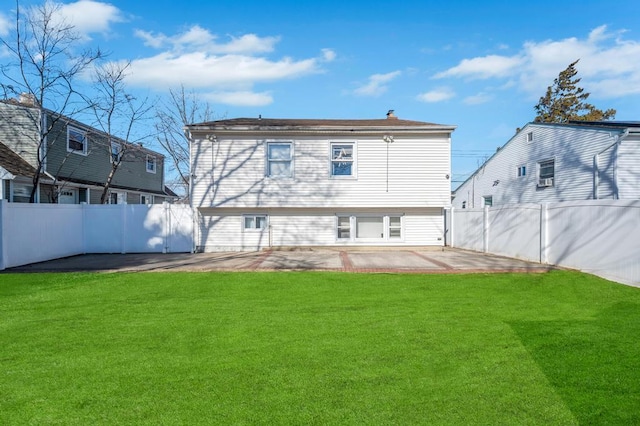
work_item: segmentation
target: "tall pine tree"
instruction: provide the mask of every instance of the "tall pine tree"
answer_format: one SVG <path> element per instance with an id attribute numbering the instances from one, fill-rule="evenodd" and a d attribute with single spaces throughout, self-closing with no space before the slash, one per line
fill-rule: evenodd
<path id="1" fill-rule="evenodd" d="M 586 102 L 590 94 L 584 92 L 584 88 L 578 87 L 581 78 L 576 78 L 577 72 L 576 65 L 579 60 L 576 60 L 567 67 L 564 71 L 560 72 L 558 77 L 554 81 L 553 85 L 548 87 L 545 96 L 540 98 L 538 104 L 534 107 L 538 115 L 534 119 L 535 122 L 541 122 L 564 123 L 571 121 L 598 121 L 615 119 L 616 109 L 610 109 L 603 111 Z"/>

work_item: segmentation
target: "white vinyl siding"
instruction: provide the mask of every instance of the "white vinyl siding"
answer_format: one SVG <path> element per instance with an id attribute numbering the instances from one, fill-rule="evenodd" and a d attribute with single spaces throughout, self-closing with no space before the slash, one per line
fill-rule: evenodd
<path id="1" fill-rule="evenodd" d="M 594 199 L 594 157 L 617 141 L 618 133 L 606 129 L 563 125 L 530 123 L 509 141 L 471 177 L 456 190 L 453 206 L 462 209 L 462 203 L 466 201 L 466 208 L 482 208 L 484 196 L 493 196 L 494 206 L 509 204 L 553 202 Z M 553 158 L 553 187 L 540 187 L 538 165 Z M 599 163 L 612 162 L 611 152 L 607 151 L 600 156 Z M 530 144 L 527 140 L 528 132 L 534 132 L 534 142 Z M 608 188 L 602 188 L 601 193 L 611 192 Z M 518 169 L 527 165 L 525 170 Z"/>
<path id="2" fill-rule="evenodd" d="M 447 133 L 413 137 L 396 136 L 387 153 L 387 145 L 380 136 L 344 140 L 334 137 L 321 138 L 305 136 L 296 138 L 292 143 L 291 179 L 273 179 L 265 176 L 268 145 L 279 141 L 259 141 L 237 137 L 217 137 L 216 143 L 206 140 L 197 140 L 191 144 L 191 155 L 194 160 L 193 172 L 193 206 L 203 208 L 217 206 L 232 207 L 277 208 L 318 208 L 331 206 L 335 208 L 432 207 L 444 207 L 449 205 L 451 193 L 450 182 L 447 178 L 450 174 L 450 141 Z M 329 164 L 331 143 L 340 144 L 356 143 L 357 179 L 332 179 Z"/>
<path id="3" fill-rule="evenodd" d="M 443 222 L 442 209 L 433 209 L 412 209 L 399 214 L 378 212 L 371 210 L 355 214 L 341 214 L 325 209 L 302 209 L 298 210 L 276 209 L 270 211 L 268 215 L 268 227 L 250 232 L 242 231 L 244 219 L 250 215 L 236 209 L 201 209 L 198 245 L 199 249 L 206 251 L 235 251 L 258 250 L 270 247 L 316 246 L 365 246 L 373 244 L 380 245 L 418 245 L 443 246 Z M 373 217 L 383 218 L 387 238 L 371 240 L 367 238 L 355 239 L 355 221 L 354 216 Z M 337 238 L 340 227 L 342 231 L 342 238 Z M 343 216 L 347 220 L 341 222 Z"/>

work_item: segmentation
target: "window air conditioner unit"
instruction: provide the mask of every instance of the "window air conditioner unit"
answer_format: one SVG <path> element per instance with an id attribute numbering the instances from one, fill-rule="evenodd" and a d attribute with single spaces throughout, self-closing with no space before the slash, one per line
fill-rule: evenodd
<path id="1" fill-rule="evenodd" d="M 543 178 L 545 179 L 540 179 L 538 185 L 540 187 L 549 187 L 553 186 L 553 178 Z"/>

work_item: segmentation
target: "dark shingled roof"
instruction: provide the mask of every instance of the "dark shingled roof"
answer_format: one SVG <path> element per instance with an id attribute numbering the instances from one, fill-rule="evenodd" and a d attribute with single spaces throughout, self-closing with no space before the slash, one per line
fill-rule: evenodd
<path id="1" fill-rule="evenodd" d="M 329 127 L 333 128 L 338 127 L 352 128 L 357 127 L 417 127 L 440 126 L 440 125 L 433 123 L 400 119 L 396 118 L 376 119 L 288 119 L 266 118 L 236 118 L 230 119 L 213 121 L 193 124 L 187 127 L 217 127 L 221 128 L 228 127 L 249 127 L 272 128 Z"/>
<path id="2" fill-rule="evenodd" d="M 10 173 L 16 176 L 20 176 L 33 177 L 36 171 L 36 169 L 20 156 L 5 145 L 0 142 L 0 166 L 2 167 Z"/>

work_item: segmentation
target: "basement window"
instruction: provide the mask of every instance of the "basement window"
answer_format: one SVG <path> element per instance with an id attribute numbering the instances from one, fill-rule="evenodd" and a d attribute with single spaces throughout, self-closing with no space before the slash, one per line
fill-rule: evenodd
<path id="1" fill-rule="evenodd" d="M 244 215 L 243 218 L 243 229 L 249 231 L 253 231 L 266 229 L 267 223 L 267 215 Z"/>
<path id="2" fill-rule="evenodd" d="M 336 236 L 338 240 L 349 241 L 380 241 L 401 240 L 403 236 L 403 215 L 382 215 L 378 216 L 374 215 L 345 215 L 337 217 L 336 226 Z"/>

